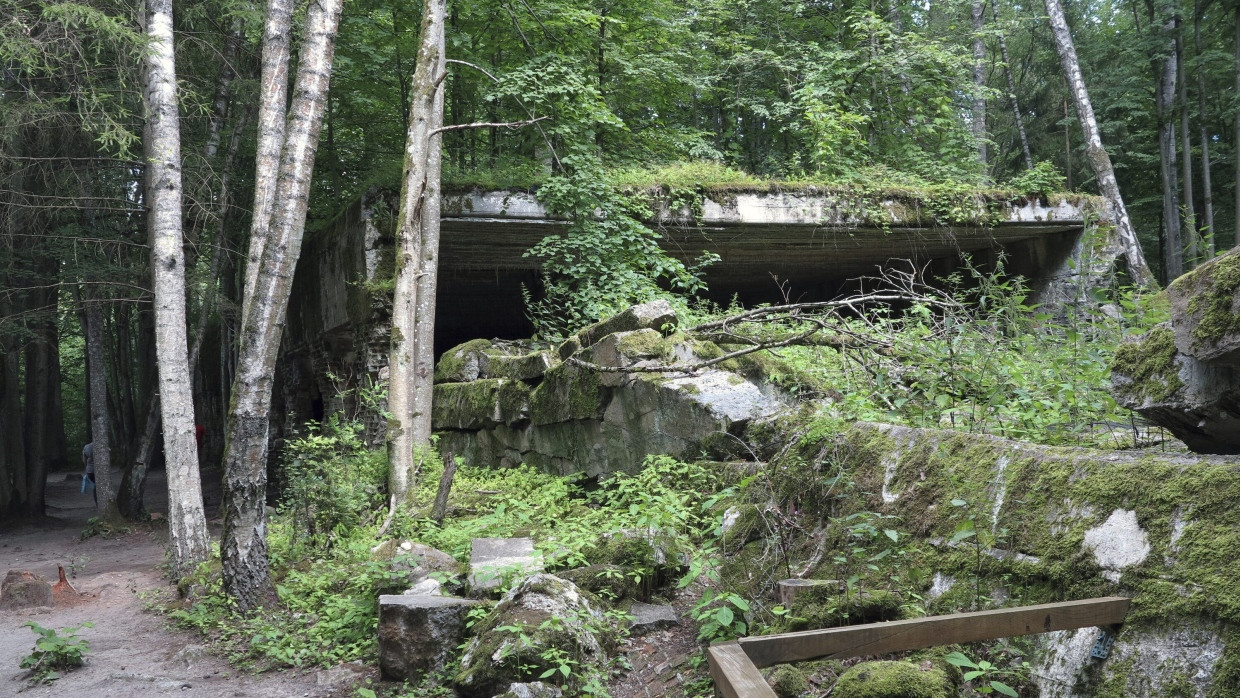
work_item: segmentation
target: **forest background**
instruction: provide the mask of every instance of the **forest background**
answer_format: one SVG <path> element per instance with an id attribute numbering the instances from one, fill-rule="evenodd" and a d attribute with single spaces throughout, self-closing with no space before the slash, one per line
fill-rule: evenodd
<path id="1" fill-rule="evenodd" d="M 968 2 L 890 3 L 712 0 L 591 3 L 481 0 L 454 2 L 445 15 L 445 124 L 498 124 L 547 118 L 521 130 L 494 126 L 443 132 L 444 187 L 535 187 L 562 211 L 591 211 L 624 190 L 656 183 L 676 187 L 817 185 L 877 192 L 887 189 L 1090 191 L 1095 185 L 1075 107 L 1041 5 Z M 76 467 L 78 445 L 96 439 L 90 417 L 106 411 L 112 462 L 122 469 L 157 458 L 157 339 L 148 219 L 152 72 L 158 45 L 151 8 L 113 2 L 0 2 L 0 369 L 0 518 L 42 515 L 45 473 Z M 1072 3 L 1066 10 L 1097 118 L 1146 255 L 1164 282 L 1234 243 L 1240 161 L 1240 4 L 1218 1 Z M 187 2 L 168 7 L 177 69 L 174 84 L 185 198 L 181 210 L 191 381 L 200 421 L 223 425 L 237 373 L 256 169 L 263 170 L 255 136 L 269 89 L 260 82 L 265 7 L 247 3 Z M 356 0 L 343 6 L 322 111 L 322 132 L 308 199 L 308 227 L 319 230 L 372 186 L 396 187 L 403 169 L 422 14 L 419 7 Z M 649 238 L 622 230 L 609 265 L 631 265 L 634 276 L 693 289 L 692 269 L 644 262 Z M 315 36 L 302 19 L 331 13 L 321 3 L 292 7 L 290 78 L 317 58 L 301 51 Z M 613 295 L 562 320 L 579 325 L 627 300 Z M 126 477 L 116 500 L 123 514 L 141 516 L 141 497 Z M 203 464 L 220 462 L 225 434 L 213 429 L 203 442 Z M 559 278 L 590 277 L 598 270 L 562 264 Z M 88 405 L 92 378 L 99 384 L 96 409 Z M 587 293 L 570 282 L 567 295 Z"/>

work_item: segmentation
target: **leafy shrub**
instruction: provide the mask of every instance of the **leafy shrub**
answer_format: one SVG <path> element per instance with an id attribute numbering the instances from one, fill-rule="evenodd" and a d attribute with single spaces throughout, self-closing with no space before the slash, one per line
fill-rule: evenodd
<path id="1" fill-rule="evenodd" d="M 83 628 L 93 627 L 93 623 L 85 622 L 78 626 L 57 630 L 43 627 L 33 621 L 28 621 L 22 626 L 31 628 L 39 637 L 36 641 L 34 651 L 21 659 L 20 668 L 29 670 L 32 683 L 51 683 L 60 677 L 60 672 L 82 666 L 90 646 L 87 640 L 77 637 L 76 633 Z"/>

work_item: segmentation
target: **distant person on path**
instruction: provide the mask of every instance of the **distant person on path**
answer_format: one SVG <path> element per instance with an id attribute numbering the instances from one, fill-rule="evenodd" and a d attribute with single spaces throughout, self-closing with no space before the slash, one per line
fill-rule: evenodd
<path id="1" fill-rule="evenodd" d="M 83 488 L 85 488 L 85 481 L 89 480 L 91 484 L 90 486 L 95 503 L 97 506 L 97 490 L 95 486 L 96 481 L 93 460 L 93 442 L 85 445 L 82 451 L 82 459 L 84 467 L 83 478 Z"/>

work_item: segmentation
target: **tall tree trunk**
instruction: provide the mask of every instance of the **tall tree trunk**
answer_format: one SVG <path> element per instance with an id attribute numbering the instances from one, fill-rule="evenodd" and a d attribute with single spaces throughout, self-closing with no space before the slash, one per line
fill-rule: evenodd
<path id="1" fill-rule="evenodd" d="M 1156 96 L 1159 132 L 1160 168 L 1163 196 L 1162 220 L 1165 232 L 1164 260 L 1168 283 L 1183 274 L 1183 250 L 1180 219 L 1179 183 L 1177 169 L 1176 130 L 1174 120 L 1174 107 L 1176 90 L 1177 64 L 1175 53 L 1171 52 L 1163 61 Z M 1169 23 L 1163 28 L 1168 34 L 1175 28 Z"/>
<path id="2" fill-rule="evenodd" d="M 40 274 L 51 285 L 28 292 L 36 316 L 30 325 L 34 336 L 25 345 L 25 407 L 24 422 L 26 453 L 26 480 L 28 488 L 25 513 L 29 517 L 39 517 L 45 515 L 45 494 L 52 429 L 52 353 L 58 349 L 57 327 L 55 313 L 58 286 L 55 271 L 58 265 L 53 262 L 50 271 L 44 264 Z"/>
<path id="3" fill-rule="evenodd" d="M 1182 21 L 1177 15 L 1176 24 L 1175 47 L 1177 70 L 1178 100 L 1179 105 L 1183 188 L 1184 197 L 1182 202 L 1186 241 L 1186 261 L 1189 268 L 1195 267 L 1199 260 L 1198 233 L 1196 219 L 1192 159 L 1192 148 L 1190 136 L 1189 110 L 1184 45 L 1184 30 Z"/>
<path id="4" fill-rule="evenodd" d="M 294 270 L 300 252 L 308 206 L 309 189 L 333 62 L 335 38 L 341 11 L 341 0 L 315 0 L 308 9 L 294 93 L 281 154 L 267 242 L 257 266 L 253 293 L 245 300 L 250 310 L 245 313 L 240 351 L 226 433 L 224 487 L 224 527 L 221 546 L 224 588 L 242 611 L 249 612 L 265 604 L 272 592 L 267 555 L 265 510 L 268 431 L 274 369 L 283 330 Z"/>
<path id="5" fill-rule="evenodd" d="M 1102 144 L 1094 113 L 1080 69 L 1074 45 L 1059 0 L 1045 0 L 1056 47 L 1066 79 L 1073 93 L 1086 145 L 1086 155 L 1094 171 L 1101 192 L 1111 206 L 1119 239 L 1128 267 L 1128 273 L 1138 285 L 1154 286 L 1156 282 L 1146 262 L 1123 201 L 1109 156 Z"/>
<path id="6" fill-rule="evenodd" d="M 999 29 L 998 0 L 991 0 L 992 19 L 998 33 L 998 39 L 1009 95 L 1009 99 L 1013 114 L 1025 163 L 1027 169 L 1032 169 L 1034 165 L 1022 113 L 1020 109 L 1010 58 L 1004 33 Z"/>
<path id="7" fill-rule="evenodd" d="M 1197 0 L 1194 13 L 1194 43 L 1196 60 L 1194 67 L 1197 85 L 1197 92 L 1199 135 L 1202 150 L 1201 161 L 1202 165 L 1203 209 L 1204 220 L 1203 233 L 1206 244 L 1206 259 L 1215 257 L 1216 248 L 1214 220 L 1213 195 L 1209 149 L 1209 139 L 1205 93 L 1205 72 L 1202 65 L 1201 22 L 1205 9 L 1204 0 Z"/>
<path id="8" fill-rule="evenodd" d="M 116 499 L 116 492 L 113 481 L 111 464 L 112 460 L 111 427 L 109 409 L 104 344 L 105 340 L 103 314 L 98 302 L 84 288 L 77 293 L 79 304 L 83 306 L 85 343 L 88 368 L 88 396 L 96 493 L 96 510 L 102 516 L 108 514 Z"/>
<path id="9" fill-rule="evenodd" d="M 444 69 L 444 38 L 445 0 L 425 0 L 420 45 L 412 81 L 412 97 L 407 136 L 400 208 L 397 221 L 397 264 L 392 319 L 388 405 L 390 414 L 388 438 L 389 460 L 389 489 L 395 505 L 405 505 L 415 488 L 418 471 L 417 454 L 430 445 L 430 395 L 432 379 L 434 303 L 439 224 L 440 140 L 432 133 L 443 124 L 443 92 L 437 79 Z"/>
<path id="10" fill-rule="evenodd" d="M 986 86 L 986 49 L 984 36 L 982 32 L 984 28 L 984 0 L 971 0 L 971 15 L 973 34 L 973 74 L 974 92 L 972 104 L 972 131 L 976 144 L 981 171 L 984 177 L 988 174 L 988 159 L 985 86 Z"/>
<path id="11" fill-rule="evenodd" d="M 150 42 L 145 59 L 144 92 L 147 115 L 144 138 L 146 160 L 148 220 L 156 328 L 156 348 L 161 417 L 169 496 L 169 551 L 173 576 L 185 576 L 208 557 L 209 547 L 195 439 L 191 381 L 187 360 L 185 273 L 182 227 L 181 151 L 173 39 L 172 0 L 147 0 L 145 8 L 145 30 Z"/>
<path id="12" fill-rule="evenodd" d="M 23 429 L 20 380 L 21 360 L 20 342 L 15 334 L 0 331 L 0 520 L 19 516 L 24 510 L 24 504 L 27 491 L 24 430 Z M 11 300 L 19 294 L 13 293 L 0 294 L 0 317 L 12 316 L 15 304 Z M 0 245 L 8 259 L 12 259 L 12 248 L 7 245 Z M 5 276 L 0 276 L 6 288 L 11 289 L 15 287 Z"/>
<path id="13" fill-rule="evenodd" d="M 249 249 L 246 263 L 242 299 L 242 311 L 239 326 L 244 327 L 249 313 L 259 269 L 270 229 L 271 215 L 285 134 L 287 93 L 292 9 L 292 0 L 268 0 L 262 43 L 258 132 L 256 151 L 255 189 Z"/>

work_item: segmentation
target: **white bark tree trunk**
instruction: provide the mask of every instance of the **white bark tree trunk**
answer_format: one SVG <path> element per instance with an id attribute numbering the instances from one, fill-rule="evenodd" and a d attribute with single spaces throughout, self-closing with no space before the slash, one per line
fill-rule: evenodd
<path id="1" fill-rule="evenodd" d="M 1059 0 L 1045 0 L 1056 47 L 1066 79 L 1073 94 L 1085 139 L 1087 157 L 1095 173 L 1100 191 L 1112 208 L 1119 239 L 1128 268 L 1128 273 L 1137 284 L 1143 286 L 1155 286 L 1156 282 L 1146 262 L 1123 201 L 1109 156 L 1103 147 L 1088 92 L 1084 83 L 1074 45 Z"/>
<path id="2" fill-rule="evenodd" d="M 1160 170 L 1163 193 L 1163 207 L 1162 218 L 1165 237 L 1164 253 L 1168 283 L 1184 272 L 1181 227 L 1175 127 L 1173 113 L 1176 88 L 1177 66 L 1176 56 L 1173 50 L 1163 62 L 1156 97 L 1159 126 Z M 1168 24 L 1163 31 L 1173 31 L 1173 25 Z"/>
<path id="3" fill-rule="evenodd" d="M 269 416 L 274 373 L 295 266 L 300 253 L 308 206 L 309 189 L 332 69 L 335 42 L 342 6 L 341 0 L 313 0 L 308 9 L 297 76 L 280 158 L 266 242 L 256 269 L 253 292 L 245 299 L 249 307 L 241 332 L 241 345 L 228 420 L 224 470 L 224 528 L 221 546 L 224 588 L 245 613 L 264 605 L 272 594 L 266 546 L 266 474 Z"/>
<path id="4" fill-rule="evenodd" d="M 397 221 L 397 258 L 389 364 L 389 489 L 395 506 L 406 504 L 414 489 L 419 466 L 415 452 L 429 445 L 431 396 L 433 377 L 433 337 L 439 229 L 441 138 L 433 132 L 443 124 L 443 96 L 444 46 L 445 0 L 425 0 L 420 45 L 412 81 L 412 101 L 408 126 L 400 208 Z"/>
<path id="5" fill-rule="evenodd" d="M 998 33 L 998 39 L 1009 95 L 1009 99 L 1018 133 L 1026 168 L 1031 170 L 1034 166 L 1026 130 L 1022 113 L 1020 109 L 1012 67 L 1004 34 L 999 27 L 998 0 L 991 0 L 992 19 Z"/>
<path id="6" fill-rule="evenodd" d="M 285 133 L 292 8 L 292 0 L 268 0 L 262 45 L 260 85 L 260 100 L 256 152 L 255 191 L 249 248 L 245 266 L 245 281 L 242 294 L 242 310 L 239 326 L 244 328 L 248 316 L 264 248 L 268 238 L 271 214 Z"/>
<path id="7" fill-rule="evenodd" d="M 146 161 L 146 190 L 156 326 L 156 348 L 161 410 L 169 492 L 169 549 L 173 574 L 182 577 L 207 558 L 209 548 L 195 442 L 191 376 L 188 371 L 185 302 L 185 266 L 182 242 L 182 195 L 180 138 L 173 45 L 172 0 L 147 0 L 145 7 L 145 29 L 150 41 L 145 60 L 144 93 L 147 115 L 144 142 Z"/>

